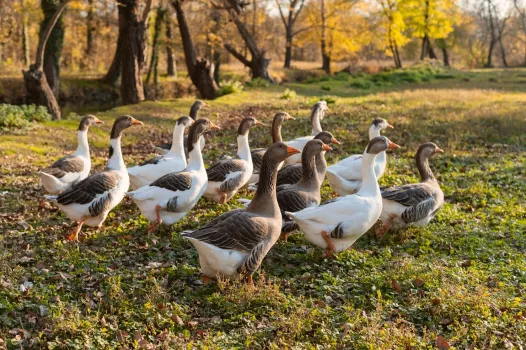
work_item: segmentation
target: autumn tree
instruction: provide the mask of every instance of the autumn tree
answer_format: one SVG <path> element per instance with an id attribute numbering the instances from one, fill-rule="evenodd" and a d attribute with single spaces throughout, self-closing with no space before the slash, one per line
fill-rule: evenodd
<path id="1" fill-rule="evenodd" d="M 60 81 L 60 61 L 64 38 L 64 29 L 63 17 L 59 16 L 57 22 L 50 33 L 49 38 L 45 47 L 43 67 L 46 77 L 48 83 L 55 96 L 58 98 Z M 40 36 L 42 37 L 47 27 L 57 10 L 61 5 L 60 0 L 41 0 L 41 6 L 44 18 L 40 26 Z"/>
<path id="2" fill-rule="evenodd" d="M 404 34 L 406 29 L 403 7 L 400 3 L 401 0 L 378 0 L 381 8 L 381 15 L 384 20 L 384 27 L 386 28 L 385 39 L 386 47 L 388 48 L 387 53 L 394 58 L 395 68 L 402 68 L 403 64 L 400 54 L 400 48 L 404 46 L 409 41 L 408 37 Z"/>
<path id="3" fill-rule="evenodd" d="M 281 19 L 285 28 L 285 53 L 284 68 L 290 68 L 291 66 L 292 55 L 293 39 L 296 35 L 302 31 L 309 29 L 307 28 L 303 28 L 295 32 L 295 26 L 299 16 L 303 9 L 305 4 L 305 0 L 290 0 L 284 1 L 276 0 L 276 4 L 278 8 Z M 283 7 L 287 7 L 287 11 L 288 12 L 284 13 Z"/>

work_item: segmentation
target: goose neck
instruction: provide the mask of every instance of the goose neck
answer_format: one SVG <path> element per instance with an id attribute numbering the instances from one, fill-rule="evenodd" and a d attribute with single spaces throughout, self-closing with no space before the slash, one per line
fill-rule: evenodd
<path id="1" fill-rule="evenodd" d="M 432 171 L 429 165 L 429 158 L 425 156 L 425 155 L 421 153 L 417 153 L 416 158 L 416 162 L 417 168 L 421 177 L 421 181 L 425 181 L 430 180 L 436 181 L 436 180 Z"/>
<path id="2" fill-rule="evenodd" d="M 78 133 L 78 145 L 75 153 L 76 155 L 87 156 L 89 157 L 90 152 L 89 151 L 89 145 L 88 141 L 87 130 L 79 130 Z"/>
<path id="3" fill-rule="evenodd" d="M 237 154 L 238 157 L 246 161 L 251 161 L 251 156 L 248 138 L 248 133 L 245 135 L 238 135 L 237 140 L 238 147 Z"/>
<path id="4" fill-rule="evenodd" d="M 169 152 L 170 156 L 180 157 L 185 158 L 184 147 L 184 126 L 180 125 L 176 125 L 178 126 L 174 127 L 172 144 L 171 148 Z"/>
<path id="5" fill-rule="evenodd" d="M 272 139 L 273 143 L 279 142 L 283 142 L 281 132 L 282 124 L 280 121 L 276 120 L 274 120 L 272 127 Z"/>
<path id="6" fill-rule="evenodd" d="M 122 153 L 121 144 L 121 137 L 119 137 L 110 139 L 109 157 L 110 155 L 107 165 L 107 169 L 114 170 L 120 172 L 126 172 L 126 168 L 123 157 Z"/>
<path id="7" fill-rule="evenodd" d="M 276 217 L 281 215 L 279 209 L 276 193 L 276 185 L 278 165 L 272 159 L 264 158 L 261 167 L 259 181 L 257 189 L 253 199 L 247 209 L 248 211 L 260 214 L 269 217 Z"/>
<path id="8" fill-rule="evenodd" d="M 191 151 L 189 152 L 188 165 L 186 169 L 189 170 L 204 171 L 205 169 L 200 146 L 201 142 L 201 138 L 203 138 L 202 134 L 198 140 L 194 143 Z"/>
<path id="9" fill-rule="evenodd" d="M 364 152 L 362 160 L 362 182 L 360 190 L 358 191 L 358 195 L 365 196 L 380 196 L 380 191 L 376 175 L 374 171 L 374 166 L 376 154 L 372 154 Z"/>
<path id="10" fill-rule="evenodd" d="M 321 119 L 323 119 L 324 111 L 320 108 L 316 108 L 312 111 L 311 120 L 312 126 L 312 130 L 311 135 L 314 136 L 323 131 L 322 128 L 321 123 Z"/>

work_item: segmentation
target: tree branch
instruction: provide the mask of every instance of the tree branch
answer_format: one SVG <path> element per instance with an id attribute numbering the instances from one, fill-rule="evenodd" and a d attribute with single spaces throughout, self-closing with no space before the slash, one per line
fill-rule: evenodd
<path id="1" fill-rule="evenodd" d="M 152 4 L 152 0 L 146 0 L 146 4 L 142 17 L 142 22 L 145 23 L 147 22 L 151 8 Z"/>
<path id="2" fill-rule="evenodd" d="M 190 32 L 186 18 L 183 10 L 181 4 L 181 0 L 173 0 L 172 4 L 176 13 L 179 28 L 183 45 L 183 49 L 185 54 L 185 62 L 187 66 L 188 73 L 191 77 L 194 72 L 197 60 L 195 54 L 194 48 Z"/>
<path id="3" fill-rule="evenodd" d="M 228 51 L 236 58 L 242 63 L 246 66 L 249 67 L 251 66 L 251 61 L 250 61 L 247 59 L 240 53 L 236 50 L 229 44 L 224 44 L 224 48 Z"/>
<path id="4" fill-rule="evenodd" d="M 282 18 L 283 23 L 285 26 L 286 28 L 288 25 L 285 18 L 280 4 L 279 5 L 279 0 L 275 0 L 277 6 L 280 14 L 281 20 Z"/>
<path id="5" fill-rule="evenodd" d="M 39 41 L 36 57 L 35 67 L 37 70 L 41 68 L 44 60 L 44 53 L 46 44 L 53 29 L 60 16 L 64 10 L 66 6 L 70 0 L 64 0 L 64 1 L 57 10 L 49 22 Z"/>

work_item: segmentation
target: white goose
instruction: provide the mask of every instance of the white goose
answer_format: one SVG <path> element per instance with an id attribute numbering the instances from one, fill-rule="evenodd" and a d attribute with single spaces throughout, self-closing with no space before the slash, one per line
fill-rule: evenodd
<path id="1" fill-rule="evenodd" d="M 421 183 L 409 184 L 387 188 L 382 190 L 383 205 L 382 213 L 380 217 L 384 225 L 377 230 L 377 235 L 381 236 L 393 226 L 396 230 L 410 225 L 419 226 L 424 226 L 431 221 L 444 204 L 444 195 L 440 187 L 429 166 L 429 159 L 437 153 L 443 153 L 442 149 L 432 142 L 428 142 L 421 145 L 418 150 L 415 157 L 418 170 L 421 177 Z"/>
<path id="2" fill-rule="evenodd" d="M 312 130 L 310 136 L 306 136 L 298 138 L 285 142 L 289 146 L 293 147 L 302 151 L 308 141 L 312 140 L 316 135 L 323 131 L 321 125 L 321 121 L 324 118 L 325 112 L 329 110 L 326 101 L 320 101 L 315 104 L 312 109 L 311 118 Z M 287 165 L 292 164 L 301 163 L 301 154 L 295 154 L 285 160 L 284 164 Z"/>
<path id="3" fill-rule="evenodd" d="M 148 185 L 162 176 L 172 172 L 180 171 L 186 168 L 187 164 L 184 145 L 184 133 L 185 129 L 193 124 L 194 120 L 187 116 L 183 116 L 176 121 L 173 133 L 173 140 L 170 151 L 164 155 L 153 158 L 139 165 L 128 168 L 128 173 L 130 178 L 131 188 L 136 189 Z"/>
<path id="4" fill-rule="evenodd" d="M 399 148 L 399 146 L 382 136 L 371 139 L 363 155 L 363 164 L 362 173 L 363 183 L 358 193 L 337 198 L 317 207 L 311 207 L 295 213 L 285 212 L 285 214 L 295 221 L 304 233 L 307 240 L 319 247 L 326 248 L 324 255 L 330 257 L 333 253 L 345 250 L 376 223 L 382 211 L 382 198 L 374 170 L 374 164 L 377 154 L 388 149 Z"/>
<path id="5" fill-rule="evenodd" d="M 327 178 L 332 190 L 340 196 L 356 193 L 360 189 L 362 182 L 362 154 L 358 155 L 352 155 L 327 168 Z M 376 137 L 380 136 L 381 130 L 388 128 L 394 128 L 384 119 L 380 118 L 373 120 L 369 128 L 369 139 L 371 140 Z M 381 178 L 385 172 L 387 161 L 387 157 L 386 152 L 381 152 L 376 158 L 374 168 L 377 179 Z"/>
<path id="6" fill-rule="evenodd" d="M 189 159 L 187 168 L 180 172 L 174 172 L 163 176 L 153 182 L 148 186 L 141 187 L 137 190 L 127 193 L 137 205 L 142 213 L 148 220 L 152 222 L 148 229 L 149 233 L 154 231 L 161 224 L 172 224 L 180 220 L 194 207 L 205 191 L 208 181 L 200 147 L 201 141 L 205 132 L 219 129 L 219 127 L 206 118 L 199 119 L 191 126 L 188 136 L 188 141 Z"/>
<path id="7" fill-rule="evenodd" d="M 143 125 L 143 123 L 128 115 L 117 118 L 114 123 L 111 134 L 109 153 L 110 157 L 105 171 L 92 175 L 74 185 L 57 196 L 44 196 L 50 201 L 56 203 L 61 210 L 72 220 L 78 223 L 76 227 L 72 229 L 68 236 L 68 240 L 78 240 L 78 236 L 83 224 L 93 227 L 100 227 L 105 220 L 109 212 L 121 201 L 129 187 L 129 179 L 123 159 L 121 147 L 121 138 L 124 130 L 133 125 Z"/>
<path id="8" fill-rule="evenodd" d="M 78 145 L 76 151 L 72 154 L 59 159 L 49 167 L 43 169 L 38 172 L 40 178 L 43 186 L 48 194 L 56 195 L 67 189 L 74 184 L 86 178 L 90 174 L 91 164 L 90 153 L 87 134 L 90 125 L 97 124 L 103 124 L 103 122 L 93 115 L 87 115 L 81 119 L 77 132 L 78 138 Z"/>
<path id="9" fill-rule="evenodd" d="M 237 140 L 238 148 L 236 158 L 231 158 L 217 161 L 207 169 L 208 183 L 204 196 L 219 203 L 223 204 L 233 197 L 237 191 L 243 187 L 249 180 L 252 176 L 253 168 L 252 158 L 250 150 L 248 137 L 250 128 L 254 126 L 263 124 L 252 117 L 245 117 L 240 123 L 237 134 Z"/>

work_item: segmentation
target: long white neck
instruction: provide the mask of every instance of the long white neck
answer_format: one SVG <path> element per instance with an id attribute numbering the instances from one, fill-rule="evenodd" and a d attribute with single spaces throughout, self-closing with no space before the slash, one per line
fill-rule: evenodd
<path id="1" fill-rule="evenodd" d="M 201 140 L 204 136 L 200 136 L 199 140 L 195 143 L 193 144 L 193 148 L 192 150 L 189 154 L 188 165 L 186 169 L 186 170 L 190 170 L 203 171 L 205 170 L 204 162 L 203 161 L 202 154 L 200 146 Z"/>
<path id="2" fill-rule="evenodd" d="M 376 155 L 371 154 L 364 152 L 362 160 L 362 182 L 361 187 L 357 194 L 363 196 L 381 196 L 380 191 L 376 175 L 374 171 L 374 166 Z"/>
<path id="3" fill-rule="evenodd" d="M 237 156 L 241 159 L 245 160 L 246 161 L 252 161 L 251 155 L 248 138 L 248 134 L 246 135 L 238 135 L 237 139 L 238 147 Z"/>
<path id="4" fill-rule="evenodd" d="M 314 110 L 314 114 L 312 117 L 312 130 L 311 135 L 314 136 L 323 131 L 322 129 L 321 122 L 322 115 L 324 112 L 320 110 L 316 110 L 315 112 Z"/>
<path id="5" fill-rule="evenodd" d="M 186 159 L 184 151 L 184 129 L 185 129 L 184 125 L 176 125 L 174 128 L 173 135 L 173 139 L 171 148 L 167 155 L 169 157 L 175 157 L 179 158 Z"/>
<path id="6" fill-rule="evenodd" d="M 110 140 L 110 157 L 107 164 L 108 169 L 117 171 L 127 173 L 125 164 L 123 158 L 121 147 L 121 137 Z"/>
<path id="7" fill-rule="evenodd" d="M 375 162 L 378 164 L 382 164 L 383 166 L 383 170 L 385 170 L 385 166 L 387 158 L 387 154 L 386 151 L 381 151 L 377 156 Z M 372 140 L 373 138 L 381 136 L 380 129 L 376 128 L 373 124 L 369 129 L 369 140 Z M 380 172 L 383 174 L 383 171 Z"/>
<path id="8" fill-rule="evenodd" d="M 77 155 L 82 156 L 86 156 L 89 158 L 90 153 L 89 148 L 87 132 L 87 130 L 81 131 L 80 129 L 78 132 L 78 145 L 76 150 L 74 154 Z"/>

